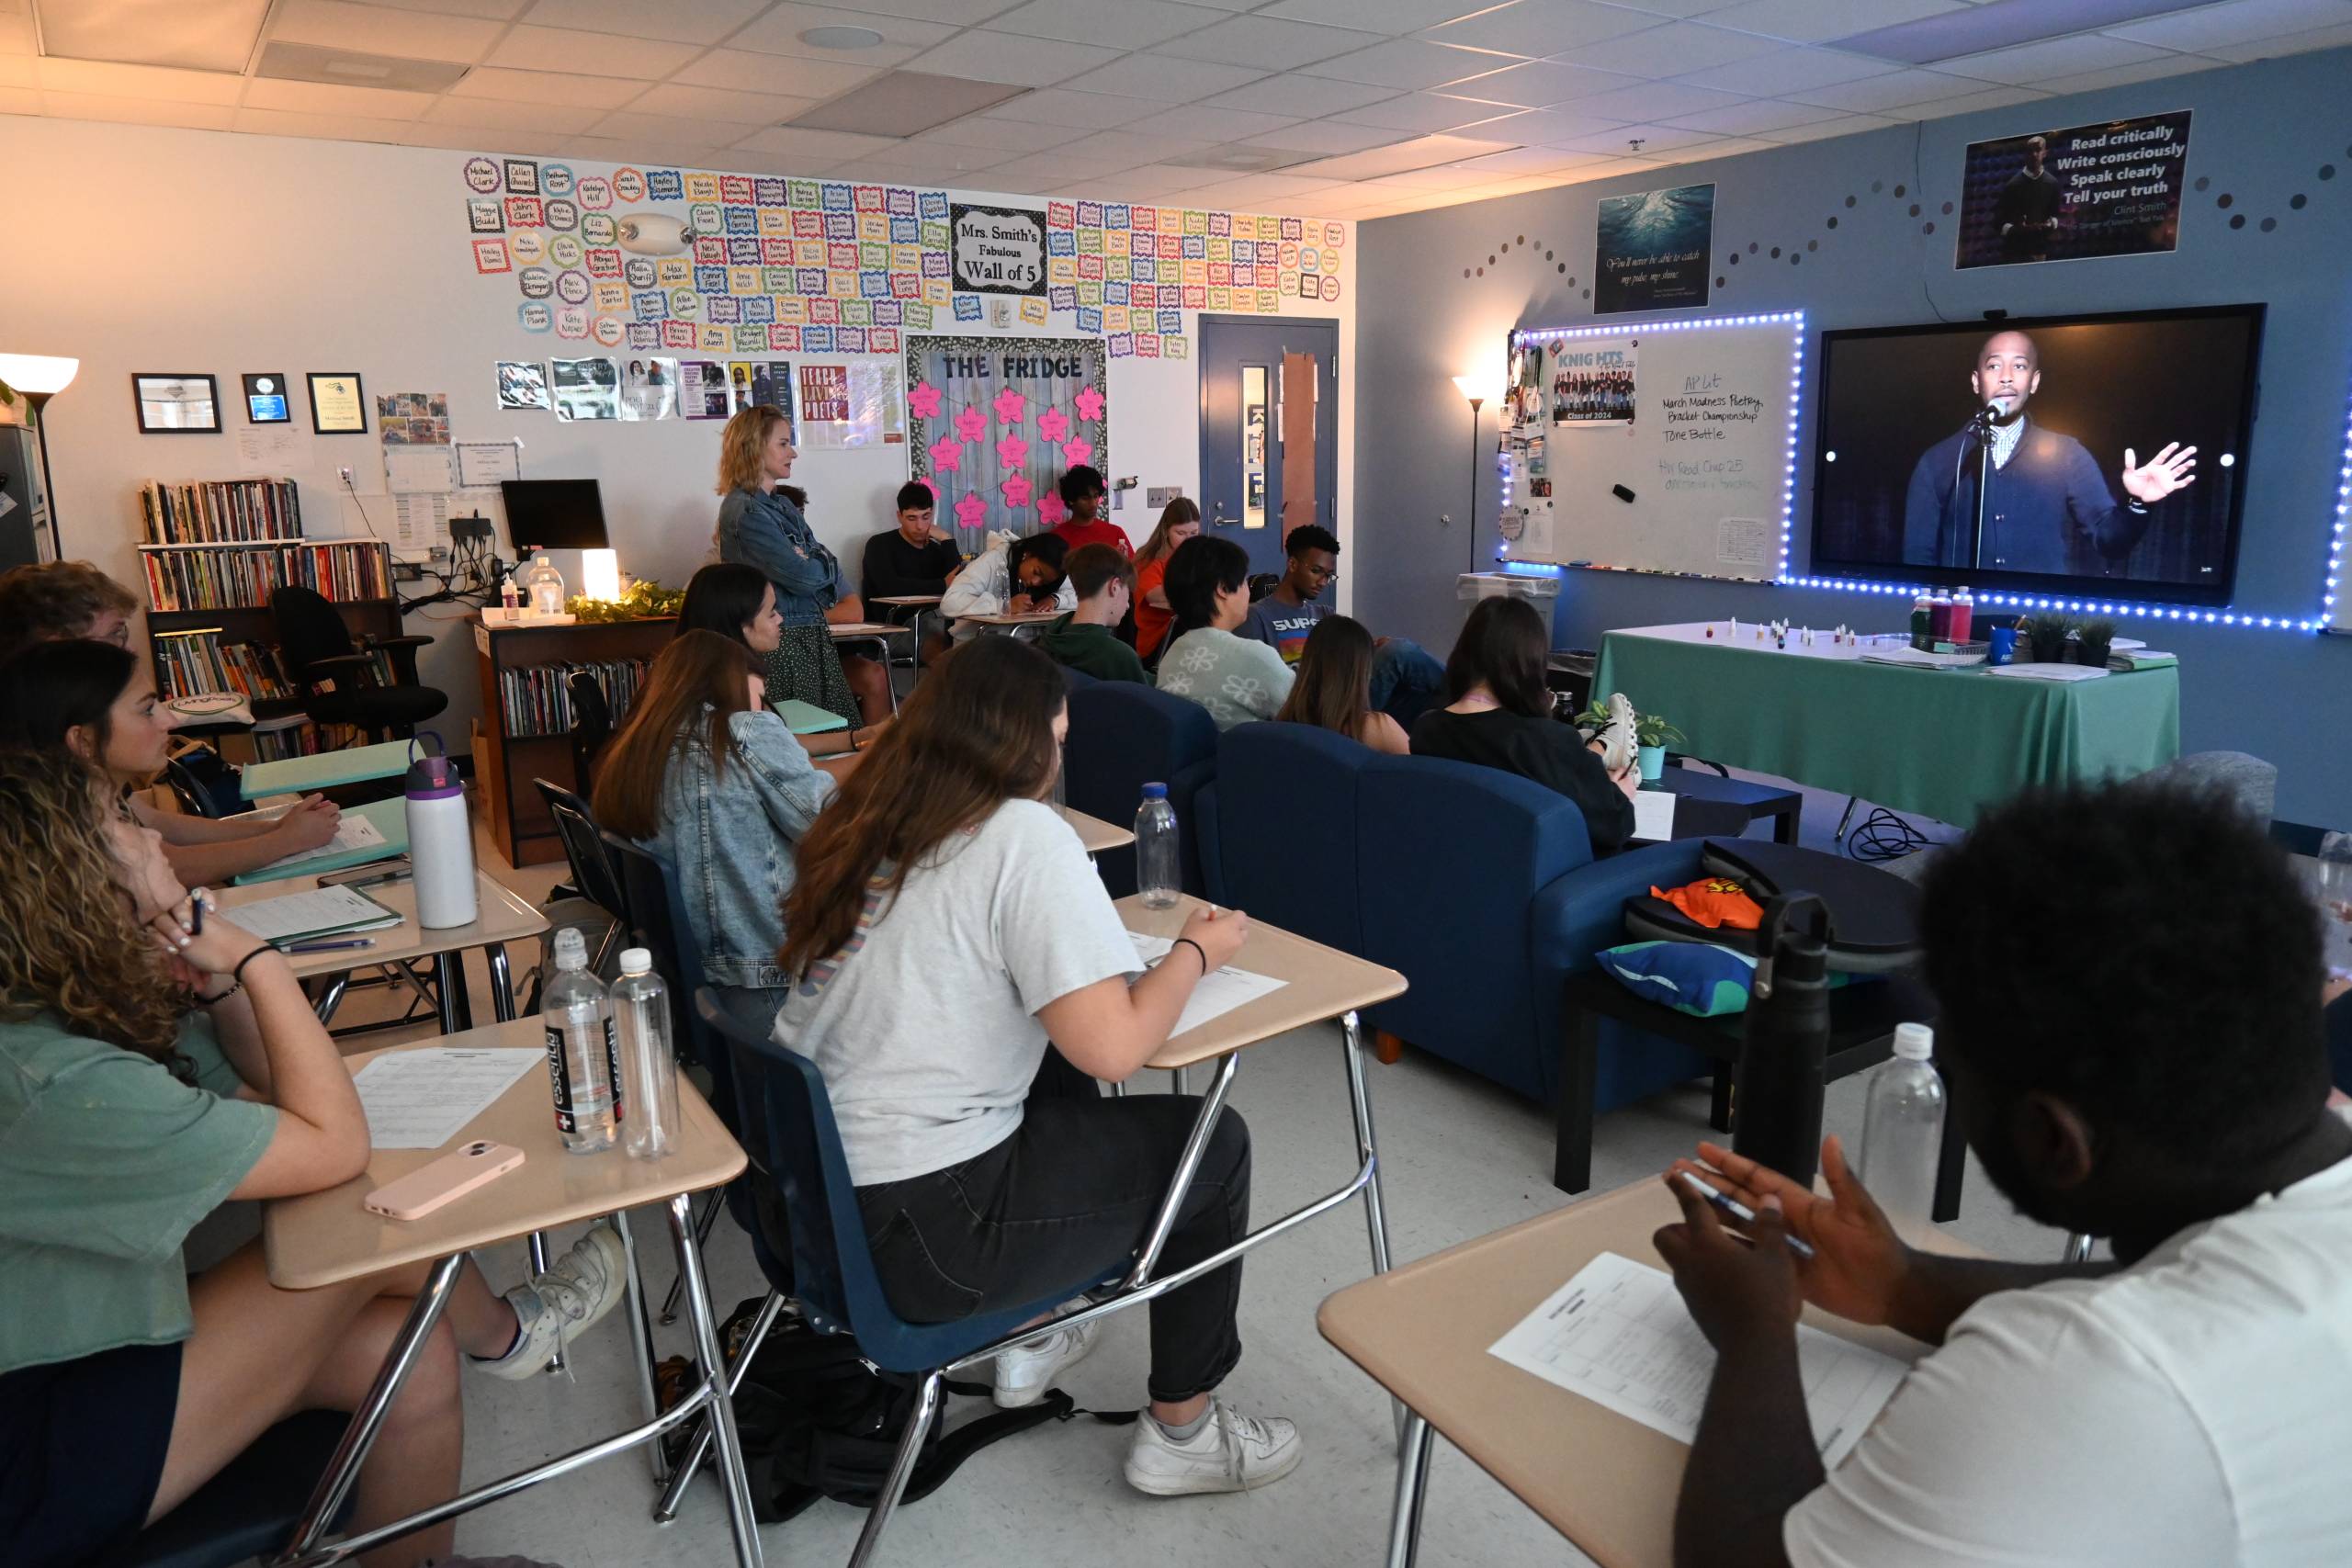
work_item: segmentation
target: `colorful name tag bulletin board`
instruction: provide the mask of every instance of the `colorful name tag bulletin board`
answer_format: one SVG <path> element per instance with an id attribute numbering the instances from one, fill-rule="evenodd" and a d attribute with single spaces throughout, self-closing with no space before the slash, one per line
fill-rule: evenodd
<path id="1" fill-rule="evenodd" d="M 1056 525 L 1066 517 L 1057 480 L 1071 466 L 1107 464 L 1106 344 L 1099 339 L 913 336 L 905 355 L 913 475 L 933 487 L 941 525 L 954 526 L 961 547 L 976 553 L 987 530 L 1001 528 L 1023 536 Z"/>
<path id="2" fill-rule="evenodd" d="M 1340 299 L 1346 230 L 1339 221 L 1090 202 L 1052 202 L 1042 208 L 964 208 L 964 231 L 946 191 L 665 168 L 577 173 L 568 164 L 475 155 L 462 163 L 468 241 L 475 271 L 513 287 L 521 330 L 637 352 L 899 354 L 902 332 L 984 320 L 984 296 L 1017 296 L 1018 324 L 1102 338 L 1110 357 L 1188 357 L 1187 312 L 1273 313 Z"/>

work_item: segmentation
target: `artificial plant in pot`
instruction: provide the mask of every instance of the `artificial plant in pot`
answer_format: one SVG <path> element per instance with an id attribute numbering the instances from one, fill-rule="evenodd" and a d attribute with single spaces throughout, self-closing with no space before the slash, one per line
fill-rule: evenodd
<path id="1" fill-rule="evenodd" d="M 1661 716 L 1645 714 L 1637 716 L 1635 723 L 1638 764 L 1641 777 L 1645 782 L 1657 782 L 1662 775 L 1668 746 L 1686 740 L 1685 734 Z"/>
<path id="2" fill-rule="evenodd" d="M 2086 666 L 2104 669 L 2108 663 L 2117 626 L 2110 620 L 2100 619 L 2085 624 L 2075 633 L 2075 662 Z"/>
<path id="3" fill-rule="evenodd" d="M 2064 615 L 2053 611 L 2043 611 L 2023 625 L 2032 661 L 2039 663 L 2059 663 L 2065 661 L 2069 635 L 2074 628 Z"/>

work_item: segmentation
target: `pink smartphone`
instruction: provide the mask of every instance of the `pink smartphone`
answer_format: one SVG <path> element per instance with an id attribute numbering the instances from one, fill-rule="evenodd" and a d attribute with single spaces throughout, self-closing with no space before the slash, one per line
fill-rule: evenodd
<path id="1" fill-rule="evenodd" d="M 511 1145 L 479 1140 L 465 1144 L 456 1151 L 369 1193 L 363 1201 L 367 1210 L 401 1221 L 415 1220 L 522 1166 L 526 1157 L 523 1151 Z"/>

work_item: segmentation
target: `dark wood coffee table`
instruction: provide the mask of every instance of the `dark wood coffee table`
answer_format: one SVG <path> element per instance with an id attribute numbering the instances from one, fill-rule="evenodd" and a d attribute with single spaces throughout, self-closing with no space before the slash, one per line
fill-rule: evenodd
<path id="1" fill-rule="evenodd" d="M 1797 844 L 1803 800 L 1801 792 L 1723 776 L 1701 769 L 1668 766 L 1658 780 L 1645 782 L 1643 788 L 1662 790 L 1677 795 L 1673 837 L 1678 840 L 1709 837 L 1738 837 L 1758 818 L 1771 818 L 1773 840 L 1785 846 Z"/>

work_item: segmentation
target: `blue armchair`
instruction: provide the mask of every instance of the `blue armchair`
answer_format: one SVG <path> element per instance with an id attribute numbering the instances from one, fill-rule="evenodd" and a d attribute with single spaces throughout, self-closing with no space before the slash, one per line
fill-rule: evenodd
<path id="1" fill-rule="evenodd" d="M 1106 821 L 1125 825 L 1134 819 L 1145 782 L 1165 782 L 1179 826 L 1182 890 L 1199 896 L 1211 896 L 1202 871 L 1198 796 L 1216 773 L 1217 731 L 1206 710 L 1195 704 L 1131 682 L 1099 682 L 1074 687 L 1069 696 L 1069 732 L 1064 751 L 1066 800 L 1076 809 Z M 1131 848 L 1102 852 L 1097 859 L 1105 885 L 1115 897 L 1136 891 L 1135 860 Z"/>

